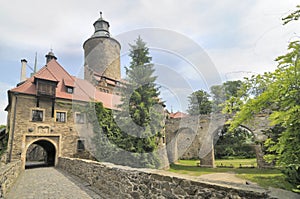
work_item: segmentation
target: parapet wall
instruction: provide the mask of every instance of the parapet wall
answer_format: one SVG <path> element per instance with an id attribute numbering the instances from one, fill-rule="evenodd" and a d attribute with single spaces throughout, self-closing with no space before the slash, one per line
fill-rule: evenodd
<path id="1" fill-rule="evenodd" d="M 0 167 L 0 198 L 6 197 L 5 196 L 13 184 L 14 184 L 22 170 L 21 167 L 21 162 L 20 160 L 18 161 L 12 162 L 8 164 L 4 165 Z"/>
<path id="2" fill-rule="evenodd" d="M 105 163 L 101 163 L 89 160 L 70 158 L 60 158 L 57 167 L 70 173 L 82 179 L 98 190 L 104 198 L 272 198 L 266 194 L 266 190 L 255 191 L 248 189 L 242 189 L 217 185 L 184 178 L 185 177 L 176 177 L 168 175 L 166 171 L 147 169 L 139 169 Z"/>

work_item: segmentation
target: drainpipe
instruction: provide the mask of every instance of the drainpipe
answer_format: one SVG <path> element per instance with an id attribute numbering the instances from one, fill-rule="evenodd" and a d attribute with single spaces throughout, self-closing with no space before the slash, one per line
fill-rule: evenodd
<path id="1" fill-rule="evenodd" d="M 15 99 L 16 97 L 14 109 L 13 121 L 11 135 L 10 149 L 9 154 L 8 162 L 11 162 L 12 154 L 13 144 L 14 136 L 15 128 L 16 114 L 18 99 L 18 94 L 20 93 L 15 93 Z"/>

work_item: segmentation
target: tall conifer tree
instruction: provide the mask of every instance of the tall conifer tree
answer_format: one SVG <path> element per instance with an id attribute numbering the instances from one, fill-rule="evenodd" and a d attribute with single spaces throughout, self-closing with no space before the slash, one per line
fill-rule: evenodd
<path id="1" fill-rule="evenodd" d="M 155 85 L 156 76 L 153 75 L 155 71 L 154 66 L 151 62 L 152 59 L 149 54 L 149 50 L 147 47 L 145 42 L 139 36 L 134 44 L 129 46 L 131 47 L 129 55 L 131 59 L 130 66 L 125 68 L 127 77 L 126 82 L 121 91 L 122 95 L 120 108 L 121 110 L 118 115 L 117 122 L 123 134 L 125 149 L 130 152 L 137 153 L 136 155 L 139 159 L 142 167 L 154 167 L 158 166 L 158 158 L 153 155 L 158 146 L 159 139 L 162 134 L 161 130 L 164 124 L 164 118 L 162 102 L 159 99 L 159 88 Z"/>

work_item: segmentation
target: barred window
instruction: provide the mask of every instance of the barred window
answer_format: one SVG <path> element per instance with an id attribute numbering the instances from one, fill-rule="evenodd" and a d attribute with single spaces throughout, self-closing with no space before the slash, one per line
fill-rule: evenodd
<path id="1" fill-rule="evenodd" d="M 36 122 L 37 121 L 43 121 L 44 111 L 43 110 L 39 110 L 33 109 L 32 112 L 32 121 Z"/>

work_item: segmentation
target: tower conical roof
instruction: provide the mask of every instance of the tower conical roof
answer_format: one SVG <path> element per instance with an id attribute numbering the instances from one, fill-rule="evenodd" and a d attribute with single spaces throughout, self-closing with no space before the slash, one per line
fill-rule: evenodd
<path id="1" fill-rule="evenodd" d="M 95 31 L 93 35 L 92 36 L 92 37 L 96 37 L 101 36 L 110 37 L 109 28 L 110 26 L 108 21 L 104 20 L 102 16 L 102 12 L 100 12 L 100 18 L 96 21 L 94 23 Z"/>

